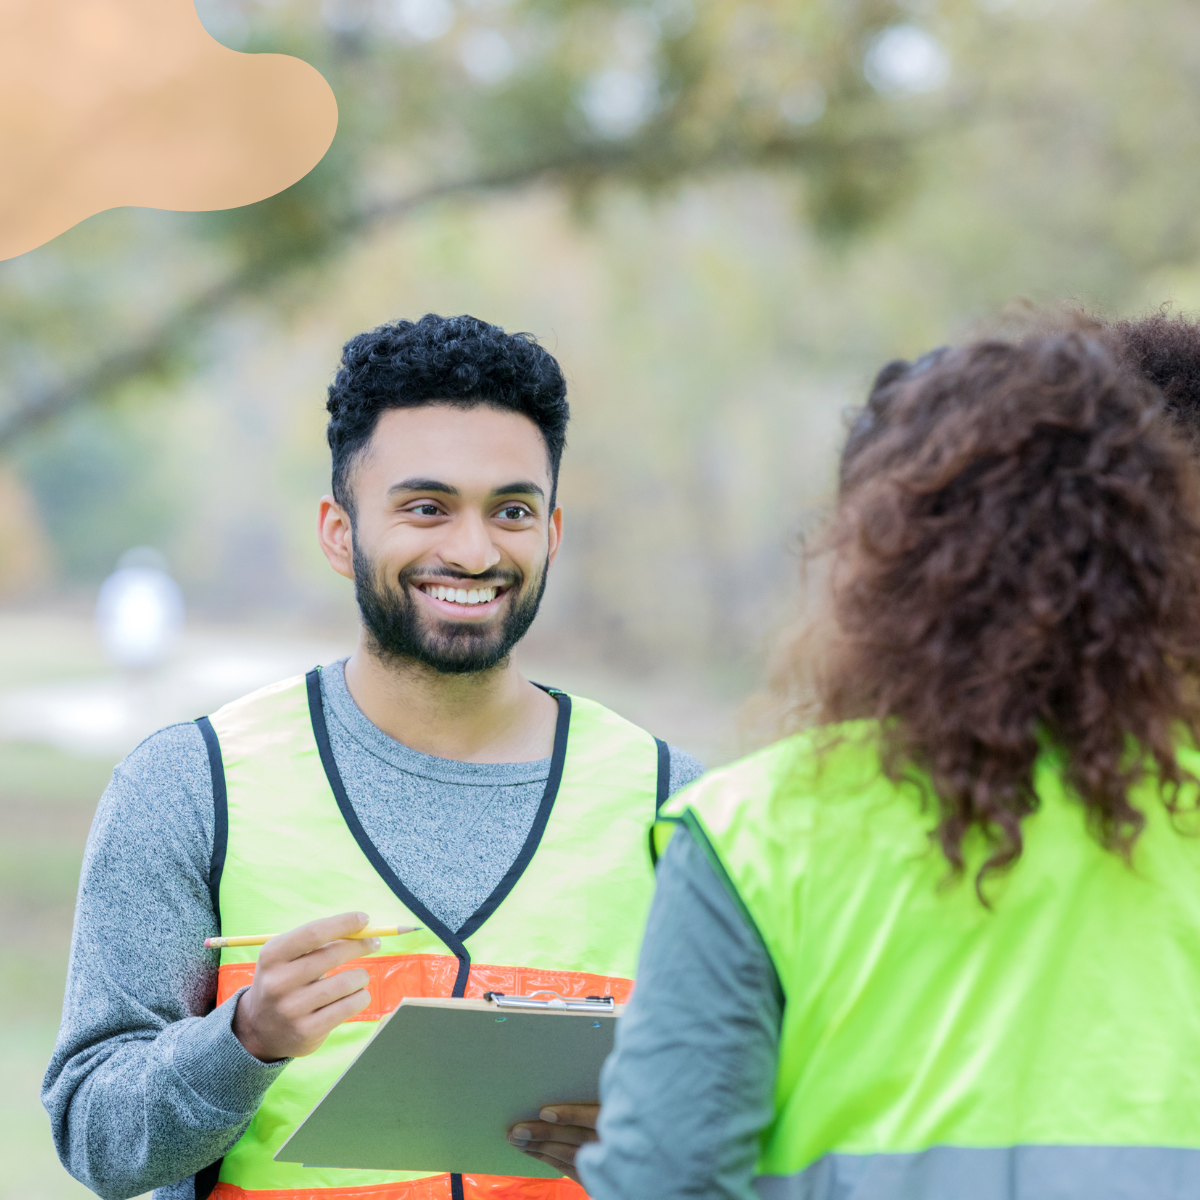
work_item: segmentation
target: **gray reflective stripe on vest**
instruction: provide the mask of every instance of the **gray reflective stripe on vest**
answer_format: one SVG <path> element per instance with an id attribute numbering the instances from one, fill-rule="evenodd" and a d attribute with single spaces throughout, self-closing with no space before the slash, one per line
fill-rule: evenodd
<path id="1" fill-rule="evenodd" d="M 871 1155 L 830 1154 L 793 1176 L 758 1176 L 753 1183 L 761 1200 L 1193 1200 L 1200 1195 L 1200 1150 L 1156 1147 L 1022 1146 L 1007 1148 L 935 1147 L 919 1153 L 883 1153 Z"/>

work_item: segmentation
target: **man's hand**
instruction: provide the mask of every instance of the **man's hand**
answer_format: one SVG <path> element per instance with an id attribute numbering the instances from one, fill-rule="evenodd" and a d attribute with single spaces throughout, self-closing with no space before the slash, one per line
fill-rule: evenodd
<path id="1" fill-rule="evenodd" d="M 575 1167 L 575 1156 L 579 1147 L 598 1140 L 596 1126 L 600 1111 L 600 1104 L 557 1104 L 540 1109 L 540 1120 L 522 1122 L 509 1130 L 508 1139 L 511 1144 L 579 1182 Z"/>
<path id="2" fill-rule="evenodd" d="M 370 976 L 362 968 L 328 974 L 350 960 L 379 949 L 380 939 L 345 940 L 347 935 L 363 929 L 369 921 L 365 913 L 348 913 L 311 922 L 271 939 L 261 949 L 251 987 L 239 998 L 231 1028 L 247 1052 L 264 1062 L 309 1055 L 317 1050 L 334 1027 L 366 1008 L 371 998 L 365 988 Z"/>

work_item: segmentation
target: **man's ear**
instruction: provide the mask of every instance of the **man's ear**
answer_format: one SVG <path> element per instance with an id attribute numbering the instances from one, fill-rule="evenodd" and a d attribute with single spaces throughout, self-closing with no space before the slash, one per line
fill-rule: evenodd
<path id="1" fill-rule="evenodd" d="M 326 495 L 320 501 L 317 526 L 317 537 L 322 550 L 333 569 L 348 579 L 354 579 L 353 558 L 353 528 L 349 515 L 332 496 Z"/>
<path id="2" fill-rule="evenodd" d="M 562 507 L 557 505 L 550 517 L 548 525 L 548 566 L 555 559 L 562 540 Z"/>

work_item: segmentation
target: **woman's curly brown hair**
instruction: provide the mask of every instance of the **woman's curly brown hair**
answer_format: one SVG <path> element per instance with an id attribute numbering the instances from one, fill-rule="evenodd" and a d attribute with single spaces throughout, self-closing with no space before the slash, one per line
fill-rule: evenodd
<path id="1" fill-rule="evenodd" d="M 882 721 L 885 770 L 895 780 L 905 777 L 911 764 L 927 774 L 940 810 L 936 837 L 955 872 L 964 870 L 963 840 L 974 826 L 988 835 L 993 851 L 975 880 L 1015 862 L 1022 850 L 1021 820 L 1038 807 L 1032 780 L 1035 761 L 1047 739 L 1064 752 L 1069 783 L 1085 807 L 1090 827 L 1104 845 L 1127 856 L 1146 821 L 1128 794 L 1148 768 L 1162 781 L 1164 803 L 1177 813 L 1179 785 L 1190 778 L 1175 762 L 1179 738 L 1200 734 L 1200 707 L 1192 682 L 1200 665 L 1200 501 L 1194 463 L 1162 414 L 1163 396 L 1094 335 L 1067 330 L 938 351 L 915 364 L 886 367 L 847 445 L 834 523 L 832 593 L 838 636 L 820 696 L 824 720 L 870 716 Z"/>
<path id="2" fill-rule="evenodd" d="M 1109 331 L 1117 352 L 1131 367 L 1155 385 L 1163 394 L 1168 415 L 1174 420 L 1188 441 L 1194 453 L 1200 451 L 1200 322 L 1182 314 L 1172 314 L 1165 309 L 1141 318 L 1114 322 Z"/>

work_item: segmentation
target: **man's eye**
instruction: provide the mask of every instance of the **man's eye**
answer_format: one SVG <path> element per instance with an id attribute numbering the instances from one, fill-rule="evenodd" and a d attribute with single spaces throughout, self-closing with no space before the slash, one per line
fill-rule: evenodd
<path id="1" fill-rule="evenodd" d="M 439 515 L 439 510 L 437 506 L 432 504 L 420 504 L 409 510 L 418 515 L 432 517 Z"/>
<path id="2" fill-rule="evenodd" d="M 504 508 L 501 512 L 501 516 L 505 519 L 516 521 L 524 519 L 530 515 L 528 510 L 524 506 L 516 505 L 512 505 Z"/>

